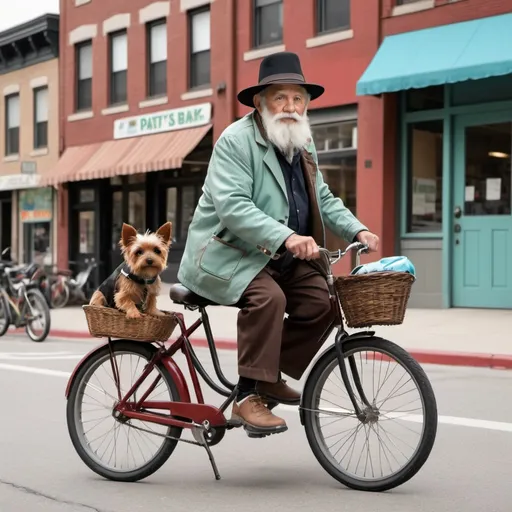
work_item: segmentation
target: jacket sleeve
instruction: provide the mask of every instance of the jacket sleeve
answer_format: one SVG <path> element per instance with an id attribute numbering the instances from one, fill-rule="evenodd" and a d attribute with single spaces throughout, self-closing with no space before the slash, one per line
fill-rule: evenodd
<path id="1" fill-rule="evenodd" d="M 369 229 L 361 223 L 344 204 L 341 198 L 335 197 L 324 180 L 321 172 L 317 164 L 317 184 L 320 200 L 320 207 L 325 224 L 331 231 L 349 242 L 353 242 L 357 234 L 362 231 Z M 315 156 L 315 164 L 316 162 L 316 154 Z"/>
<path id="2" fill-rule="evenodd" d="M 228 135 L 223 135 L 218 140 L 213 151 L 207 176 L 205 181 L 211 193 L 213 202 L 218 216 L 222 224 L 238 237 L 246 242 L 255 246 L 269 256 L 273 256 L 293 232 L 290 228 L 267 215 L 255 205 L 252 199 L 253 183 L 253 169 L 248 156 L 236 139 Z"/>

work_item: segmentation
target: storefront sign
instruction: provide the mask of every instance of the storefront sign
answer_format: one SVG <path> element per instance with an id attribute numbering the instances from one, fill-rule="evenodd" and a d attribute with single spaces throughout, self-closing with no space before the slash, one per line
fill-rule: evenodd
<path id="1" fill-rule="evenodd" d="M 211 103 L 204 103 L 190 106 L 121 119 L 114 121 L 114 139 L 120 139 L 124 138 L 148 135 L 177 130 L 191 128 L 204 125 L 211 121 Z"/>
<path id="2" fill-rule="evenodd" d="M 24 190 L 19 193 L 19 209 L 21 222 L 26 223 L 48 222 L 52 220 L 53 206 L 53 197 L 51 188 L 39 188 L 37 189 Z"/>
<path id="3" fill-rule="evenodd" d="M 23 189 L 37 187 L 40 180 L 41 176 L 36 174 L 14 174 L 12 175 L 0 176 L 0 190 L 5 191 Z"/>

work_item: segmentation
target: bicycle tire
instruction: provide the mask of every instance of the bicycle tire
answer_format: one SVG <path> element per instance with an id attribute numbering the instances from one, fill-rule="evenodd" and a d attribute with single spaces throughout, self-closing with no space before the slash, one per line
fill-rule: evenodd
<path id="1" fill-rule="evenodd" d="M 75 404 L 82 380 L 87 374 L 90 368 L 111 352 L 108 345 L 96 353 L 82 365 L 77 373 L 71 388 L 67 404 L 66 414 L 68 430 L 73 446 L 84 463 L 95 473 L 109 480 L 124 482 L 135 482 L 147 478 L 158 470 L 169 458 L 175 450 L 178 441 L 167 438 L 162 445 L 162 447 L 155 457 L 142 467 L 129 472 L 118 472 L 104 467 L 91 458 L 80 442 L 78 431 L 78 426 L 75 420 Z M 138 342 L 127 340 L 115 341 L 112 349 L 114 353 L 121 351 L 140 355 L 149 361 L 155 353 L 154 345 L 144 345 Z M 174 381 L 163 365 L 160 362 L 157 366 L 170 389 L 174 401 L 182 401 Z M 172 426 L 168 434 L 178 439 L 181 437 L 182 428 Z"/>
<path id="2" fill-rule="evenodd" d="M 6 321 L 4 326 L 0 327 L 0 337 L 6 334 L 12 322 L 11 312 L 9 303 L 3 289 L 0 293 L 0 308 L 4 310 L 5 317 Z"/>
<path id="3" fill-rule="evenodd" d="M 387 353 L 406 368 L 415 381 L 424 403 L 425 424 L 422 438 L 414 455 L 402 469 L 396 473 L 382 479 L 372 481 L 359 479 L 348 474 L 341 470 L 331 462 L 321 447 L 322 441 L 317 436 L 314 424 L 315 413 L 311 411 L 315 408 L 315 398 L 314 393 L 316 385 L 323 373 L 337 358 L 334 347 L 315 363 L 304 389 L 303 413 L 305 433 L 310 446 L 317 460 L 327 473 L 339 482 L 352 489 L 373 492 L 381 492 L 395 488 L 405 483 L 417 474 L 427 460 L 431 452 L 435 441 L 437 430 L 437 404 L 432 387 L 427 376 L 422 368 L 409 353 L 391 341 L 378 337 L 370 337 L 343 342 L 346 355 L 358 350 L 373 350 Z"/>
<path id="4" fill-rule="evenodd" d="M 50 308 L 45 297 L 41 291 L 37 288 L 32 288 L 26 291 L 27 298 L 33 297 L 37 297 L 37 299 L 40 303 L 42 311 L 41 312 L 44 318 L 45 326 L 43 331 L 41 335 L 37 336 L 32 332 L 30 326 L 28 321 L 25 326 L 25 330 L 30 339 L 35 342 L 41 342 L 45 340 L 49 334 L 51 326 L 51 319 Z M 29 307 L 26 303 L 23 311 L 27 311 Z"/>
<path id="5" fill-rule="evenodd" d="M 63 308 L 68 304 L 70 296 L 70 292 L 67 283 L 63 282 L 63 290 L 57 297 L 57 299 L 51 298 L 50 303 L 51 308 L 55 309 L 59 309 Z"/>

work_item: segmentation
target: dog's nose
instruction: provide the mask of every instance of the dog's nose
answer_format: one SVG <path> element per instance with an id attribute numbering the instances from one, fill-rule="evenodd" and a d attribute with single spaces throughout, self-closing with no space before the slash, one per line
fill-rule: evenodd
<path id="1" fill-rule="evenodd" d="M 146 260 L 146 261 L 148 265 L 152 265 L 153 261 L 153 259 L 149 258 L 147 259 Z"/>

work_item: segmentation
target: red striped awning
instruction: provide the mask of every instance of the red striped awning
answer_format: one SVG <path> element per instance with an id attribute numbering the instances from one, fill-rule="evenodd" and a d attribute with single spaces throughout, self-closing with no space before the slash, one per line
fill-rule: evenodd
<path id="1" fill-rule="evenodd" d="M 40 186 L 56 185 L 60 183 L 110 177 L 180 168 L 184 159 L 198 145 L 213 125 L 209 124 L 201 127 L 163 133 L 141 137 L 116 140 L 82 146 L 69 147 L 64 152 L 53 171 L 42 178 Z"/>

